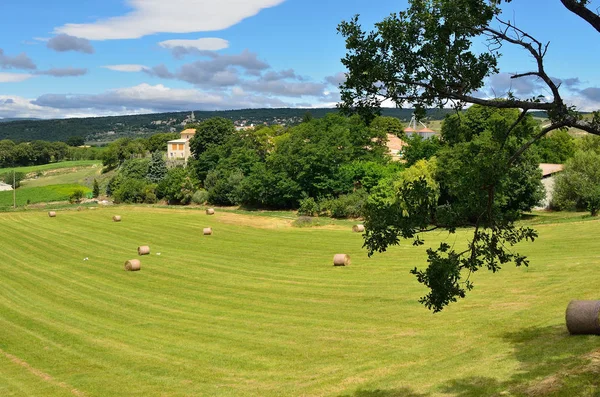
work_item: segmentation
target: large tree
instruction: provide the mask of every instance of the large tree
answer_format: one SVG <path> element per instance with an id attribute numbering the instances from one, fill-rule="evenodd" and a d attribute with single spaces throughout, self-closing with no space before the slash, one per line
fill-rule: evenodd
<path id="1" fill-rule="evenodd" d="M 504 176 L 531 165 L 523 155 L 532 145 L 552 131 L 568 127 L 575 127 L 600 136 L 600 112 L 585 120 L 575 107 L 569 105 L 562 99 L 559 80 L 550 76 L 546 70 L 545 57 L 551 47 L 502 17 L 501 5 L 512 0 L 409 0 L 409 9 L 393 14 L 377 24 L 374 31 L 368 32 L 361 27 L 358 16 L 340 24 L 338 30 L 346 39 L 347 56 L 341 61 L 348 69 L 346 82 L 341 85 L 342 109 L 350 113 L 357 113 L 371 121 L 385 101 L 400 106 L 414 106 L 419 117 L 428 107 L 453 107 L 458 111 L 473 104 L 495 109 L 515 109 L 512 115 L 494 115 L 500 118 L 491 126 L 480 123 L 475 124 L 488 131 L 476 133 L 458 112 L 447 138 L 454 141 L 446 157 L 451 168 L 445 168 L 445 173 L 460 179 L 449 185 L 458 192 L 470 193 L 464 200 L 451 197 L 446 203 L 428 199 L 434 194 L 424 182 L 416 181 L 399 186 L 397 207 L 374 218 L 365 243 L 370 252 L 385 250 L 389 245 L 398 243 L 401 237 L 414 237 L 417 244 L 422 243 L 421 236 L 426 231 L 442 227 L 452 231 L 465 222 L 465 217 L 456 214 L 478 214 L 471 222 L 475 232 L 465 250 L 456 250 L 444 244 L 437 249 L 428 249 L 428 266 L 426 270 L 413 270 L 419 281 L 431 289 L 420 301 L 436 312 L 462 296 L 473 286 L 468 276 L 482 267 L 495 271 L 504 263 L 528 264 L 526 258 L 506 248 L 522 240 L 536 238 L 535 230 L 515 226 L 514 221 L 526 206 L 516 202 L 509 206 L 503 205 L 508 181 Z M 500 72 L 498 62 L 503 46 L 515 46 L 534 59 L 534 67 L 512 75 L 513 79 L 536 78 L 543 83 L 551 95 L 523 98 L 510 91 L 505 98 L 486 98 L 480 91 L 489 77 Z M 560 0 L 564 7 L 600 32 L 600 15 L 589 7 L 590 0 Z M 532 111 L 545 111 L 549 117 L 550 124 L 527 135 L 528 113 Z M 487 45 L 486 51 L 477 52 L 475 42 L 483 40 Z M 468 171 L 470 178 L 460 176 Z M 526 200 L 526 194 L 516 200 Z"/>

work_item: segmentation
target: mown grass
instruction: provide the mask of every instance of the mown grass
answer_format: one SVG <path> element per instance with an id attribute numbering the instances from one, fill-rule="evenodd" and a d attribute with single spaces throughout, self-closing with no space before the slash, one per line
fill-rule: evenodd
<path id="1" fill-rule="evenodd" d="M 55 185 L 35 187 L 23 187 L 16 190 L 16 202 L 17 206 L 23 206 L 29 204 L 33 204 L 57 201 L 63 201 L 68 200 L 71 195 L 74 191 L 79 189 L 87 193 L 91 192 L 90 188 L 77 184 L 63 184 L 59 185 Z M 13 206 L 13 191 L 4 191 L 0 193 L 0 209 L 5 209 Z"/>
<path id="2" fill-rule="evenodd" d="M 424 248 L 406 244 L 369 259 L 361 248 L 362 238 L 345 227 L 293 228 L 290 220 L 222 212 L 210 217 L 200 211 L 137 207 L 119 207 L 80 211 L 60 211 L 54 220 L 39 212 L 0 213 L 0 395 L 173 396 L 377 396 L 596 395 L 600 384 L 600 343 L 598 337 L 569 337 L 564 326 L 564 311 L 570 299 L 597 299 L 599 221 L 538 224 L 540 240 L 520 247 L 532 260 L 531 268 L 506 267 L 497 276 L 482 271 L 473 276 L 476 287 L 466 299 L 433 316 L 416 301 L 425 291 L 408 272 L 413 266 L 424 266 Z M 153 254 L 142 258 L 142 272 L 128 273 L 122 270 L 124 261 L 136 257 L 136 246 L 150 244 Z M 457 234 L 431 233 L 426 243 L 465 244 L 467 230 Z M 353 263 L 347 268 L 332 267 L 334 253 L 350 253 Z M 205 226 L 213 226 L 214 236 L 204 237 L 200 233 Z M 113 223 L 110 219 L 115 212 L 123 216 L 123 223 Z"/>

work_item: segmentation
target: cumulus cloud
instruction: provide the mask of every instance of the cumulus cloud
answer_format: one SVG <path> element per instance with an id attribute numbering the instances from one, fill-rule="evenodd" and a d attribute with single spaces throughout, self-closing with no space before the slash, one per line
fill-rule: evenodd
<path id="1" fill-rule="evenodd" d="M 128 4 L 133 10 L 125 15 L 104 19 L 88 24 L 69 24 L 56 28 L 54 32 L 85 38 L 90 40 L 133 39 L 157 33 L 187 33 L 217 31 L 226 29 L 249 17 L 256 15 L 263 9 L 280 5 L 285 0 L 168 0 L 128 0 Z"/>
<path id="2" fill-rule="evenodd" d="M 89 40 L 82 38 L 65 34 L 60 34 L 47 41 L 47 47 L 54 50 L 58 52 L 74 51 L 79 52 L 90 54 L 94 53 L 95 51 Z"/>
<path id="3" fill-rule="evenodd" d="M 176 72 L 172 72 L 163 64 L 143 70 L 147 73 L 152 76 L 161 78 L 182 80 L 200 87 L 207 87 L 205 88 L 231 86 L 240 83 L 240 72 L 250 75 L 260 75 L 262 71 L 271 67 L 266 63 L 258 59 L 257 55 L 246 50 L 239 54 L 227 55 L 223 55 L 210 51 L 201 51 L 202 56 L 208 59 L 182 65 Z"/>
<path id="4" fill-rule="evenodd" d="M 5 69 L 22 69 L 35 70 L 36 66 L 30 58 L 24 53 L 19 54 L 13 57 L 4 54 L 4 50 L 0 49 L 0 68 Z"/>
<path id="5" fill-rule="evenodd" d="M 346 81 L 346 74 L 343 72 L 339 72 L 334 75 L 325 77 L 325 81 L 330 84 L 336 87 L 340 87 L 339 86 Z"/>
<path id="6" fill-rule="evenodd" d="M 106 65 L 101 67 L 103 68 L 115 71 L 124 72 L 140 72 L 145 70 L 149 68 L 145 66 L 137 64 L 121 64 L 117 65 Z"/>
<path id="7" fill-rule="evenodd" d="M 159 42 L 159 46 L 171 50 L 173 54 L 176 58 L 181 58 L 188 54 L 202 54 L 202 51 L 216 51 L 230 47 L 229 46 L 229 42 L 226 40 L 218 38 L 200 38 L 195 40 L 170 40 Z"/>
<path id="8" fill-rule="evenodd" d="M 267 81 L 275 81 L 287 79 L 292 79 L 302 81 L 306 79 L 298 75 L 297 75 L 293 69 L 288 69 L 277 72 L 278 71 L 269 71 L 262 76 L 262 80 Z"/>
<path id="9" fill-rule="evenodd" d="M 43 95 L 30 103 L 34 106 L 39 106 L 60 111 L 65 114 L 81 113 L 90 114 L 125 114 L 145 112 L 158 112 L 179 111 L 187 109 L 196 109 L 217 110 L 237 108 L 266 107 L 282 107 L 291 105 L 276 98 L 257 96 L 238 90 L 232 93 L 222 92 L 205 92 L 194 89 L 178 89 L 170 88 L 160 84 L 156 85 L 142 84 L 137 86 L 110 90 L 103 93 L 90 95 L 50 94 Z"/>
<path id="10" fill-rule="evenodd" d="M 535 76 L 527 76 L 515 79 L 513 79 L 509 73 L 498 73 L 500 74 L 493 75 L 489 77 L 488 86 L 491 95 L 495 97 L 504 97 L 511 91 L 516 97 L 528 97 L 541 94 L 545 87 L 546 87 L 542 80 Z"/>
<path id="11" fill-rule="evenodd" d="M 312 96 L 321 96 L 325 95 L 324 91 L 326 84 L 307 82 L 292 82 L 277 80 L 273 81 L 257 80 L 253 80 L 249 81 L 244 81 L 241 86 L 246 90 L 265 94 L 291 97 Z"/>
<path id="12" fill-rule="evenodd" d="M 69 67 L 65 68 L 53 68 L 48 70 L 37 72 L 37 74 L 42 75 L 47 75 L 57 77 L 72 77 L 81 76 L 87 74 L 88 70 L 84 68 L 76 68 Z"/>
<path id="13" fill-rule="evenodd" d="M 0 72 L 0 83 L 10 83 L 21 82 L 29 79 L 34 76 L 33 74 L 15 73 L 10 73 Z"/>

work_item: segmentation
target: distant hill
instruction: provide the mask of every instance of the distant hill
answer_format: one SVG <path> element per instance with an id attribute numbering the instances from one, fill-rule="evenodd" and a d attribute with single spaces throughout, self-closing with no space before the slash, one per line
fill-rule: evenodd
<path id="1" fill-rule="evenodd" d="M 147 136 L 159 132 L 180 131 L 183 127 L 182 123 L 189 119 L 191 112 L 177 112 L 173 113 L 164 113 L 122 116 L 44 120 L 12 120 L 4 119 L 0 120 L 0 139 L 10 139 L 18 142 L 23 141 L 41 140 L 52 141 L 64 141 L 73 136 L 80 136 L 90 143 L 104 143 L 123 137 Z M 284 108 L 280 109 L 252 109 L 221 111 L 194 111 L 195 119 L 199 121 L 214 117 L 221 117 L 230 119 L 240 126 L 267 124 L 280 124 L 293 125 L 301 122 L 306 113 L 310 112 L 313 117 L 320 118 L 330 113 L 339 111 L 333 108 L 301 109 Z M 382 115 L 396 117 L 406 122 L 412 117 L 413 109 L 383 109 Z M 435 120 L 440 120 L 452 110 L 446 109 L 429 111 L 428 118 Z"/>
<path id="2" fill-rule="evenodd" d="M 0 118 L 0 123 L 10 122 L 17 121 L 22 121 L 26 120 L 28 121 L 39 120 L 41 119 L 31 118 Z"/>

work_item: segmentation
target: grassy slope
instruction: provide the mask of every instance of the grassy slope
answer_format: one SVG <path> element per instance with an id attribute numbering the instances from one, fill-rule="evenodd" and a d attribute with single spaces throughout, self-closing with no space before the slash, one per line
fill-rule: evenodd
<path id="1" fill-rule="evenodd" d="M 92 184 L 95 178 L 100 181 L 106 177 L 101 175 L 101 162 L 97 160 L 72 161 L 50 164 L 39 166 L 15 168 L 18 171 L 26 173 L 39 172 L 43 175 L 35 179 L 29 179 L 22 181 L 21 187 L 16 191 L 17 205 L 22 206 L 28 203 L 34 204 L 38 203 L 68 200 L 69 196 L 77 189 L 82 189 L 86 193 L 91 191 Z M 13 202 L 13 191 L 7 191 L 5 192 L 0 192 L 0 209 L 12 206 Z M 0 169 L 0 174 L 4 172 Z M 7 169 L 3 171 L 11 171 Z"/>
<path id="2" fill-rule="evenodd" d="M 564 311 L 570 298 L 597 299 L 599 222 L 595 221 L 537 225 L 541 240 L 521 247 L 532 259 L 531 269 L 505 268 L 499 275 L 475 274 L 476 288 L 467 299 L 434 316 L 415 301 L 424 291 L 408 272 L 414 265 L 423 265 L 424 249 L 405 245 L 369 259 L 361 248 L 361 237 L 345 228 L 301 229 L 287 227 L 286 220 L 221 213 L 209 218 L 199 211 L 128 207 L 60 213 L 54 220 L 39 212 L 3 213 L 0 218 L 0 395 L 67 395 L 72 388 L 91 396 L 255 395 L 260 396 L 305 395 L 399 396 L 446 395 L 472 396 L 556 391 L 560 395 L 591 395 L 598 390 L 600 369 L 589 362 L 599 345 L 597 337 L 568 337 L 564 325 Z M 121 270 L 124 260 L 135 258 L 137 245 L 150 244 L 153 255 L 142 258 L 142 272 L 128 273 Z M 345 269 L 331 266 L 333 253 L 350 253 L 354 263 Z M 466 235 L 460 232 L 457 238 L 441 234 L 431 235 L 429 241 L 463 242 Z M 201 229 L 210 224 L 216 233 L 210 237 L 201 236 Z M 123 215 L 123 223 L 110 222 L 114 211 Z"/>
<path id="3" fill-rule="evenodd" d="M 88 167 L 96 165 L 99 166 L 102 162 L 99 160 L 82 160 L 78 161 L 67 161 L 56 163 L 52 163 L 43 165 L 22 167 L 10 168 L 0 168 L 0 174 L 14 170 L 18 172 L 28 173 L 35 172 L 43 172 L 53 170 L 66 168 L 83 167 Z"/>

